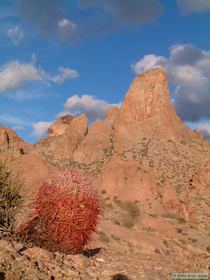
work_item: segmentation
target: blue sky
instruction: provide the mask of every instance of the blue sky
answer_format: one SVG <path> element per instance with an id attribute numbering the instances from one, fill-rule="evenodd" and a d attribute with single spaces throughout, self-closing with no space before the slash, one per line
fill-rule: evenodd
<path id="1" fill-rule="evenodd" d="M 210 135 L 210 38 L 209 34 L 210 26 L 210 0 L 86 0 L 38 0 L 34 1 L 22 0 L 1 0 L 0 9 L 0 125 L 13 127 L 24 140 L 35 143 L 40 137 L 44 137 L 48 127 L 58 116 L 68 113 L 75 115 L 85 111 L 91 122 L 97 118 L 102 118 L 108 106 L 121 103 L 132 80 L 137 73 L 156 67 L 163 67 L 168 74 L 171 85 L 173 101 L 178 114 L 189 126 L 203 131 L 206 135 Z"/>

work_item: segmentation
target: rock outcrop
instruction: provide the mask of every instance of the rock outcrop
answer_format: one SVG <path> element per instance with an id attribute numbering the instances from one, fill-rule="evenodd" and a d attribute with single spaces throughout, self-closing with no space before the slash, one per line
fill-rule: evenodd
<path id="1" fill-rule="evenodd" d="M 124 102 L 121 107 L 114 123 L 115 137 L 114 136 L 115 148 L 118 150 L 130 149 L 135 144 L 139 143 L 141 138 L 146 137 L 152 138 L 154 137 L 162 140 L 166 140 L 170 139 L 175 141 L 179 140 L 183 140 L 183 138 L 189 137 L 190 131 L 182 122 L 176 114 L 172 105 L 170 97 L 168 81 L 165 72 L 161 69 L 155 69 L 148 72 L 142 73 L 135 78 L 127 94 Z"/>
<path id="2" fill-rule="evenodd" d="M 67 129 L 69 126 L 73 118 L 71 115 L 68 115 L 61 117 L 56 120 L 48 129 L 48 135 L 49 137 L 58 136 L 65 134 Z"/>
<path id="3" fill-rule="evenodd" d="M 110 146 L 110 136 L 111 138 L 112 127 L 110 123 L 106 121 L 102 121 L 98 120 L 94 123 L 93 123 L 86 136 L 76 150 L 74 154 L 74 159 L 79 162 L 89 163 L 102 159 L 103 156 L 108 150 Z"/>
<path id="4" fill-rule="evenodd" d="M 22 154 L 27 153 L 29 148 L 30 144 L 25 143 L 15 132 L 14 130 L 8 127 L 4 128 L 5 127 L 0 126 L 0 150 L 3 151 L 12 150 L 10 151 L 16 152 Z"/>
<path id="5" fill-rule="evenodd" d="M 8 135 L 6 132 L 6 131 L 1 125 L 0 127 L 0 146 L 3 147 L 3 146 L 7 148 L 8 148 L 9 144 L 9 140 Z"/>
<path id="6" fill-rule="evenodd" d="M 43 151 L 45 153 L 52 155 L 56 159 L 70 159 L 73 155 L 74 152 L 82 141 L 86 134 L 88 130 L 88 120 L 84 113 L 73 118 L 69 115 L 60 118 L 52 124 L 48 130 L 49 137 L 41 140 L 36 145 L 36 149 Z"/>
<path id="7" fill-rule="evenodd" d="M 134 80 L 122 105 L 118 107 L 114 106 L 108 109 L 104 120 L 98 120 L 88 128 L 88 119 L 84 114 L 74 117 L 68 115 L 60 118 L 51 125 L 48 131 L 48 137 L 31 146 L 29 153 L 22 156 L 20 152 L 21 147 L 29 145 L 21 140 L 12 129 L 0 127 L 0 153 L 1 159 L 9 159 L 13 171 L 19 171 L 25 183 L 22 187 L 20 192 L 25 200 L 23 207 L 17 218 L 17 226 L 33 215 L 31 200 L 43 181 L 50 181 L 53 173 L 62 168 L 76 169 L 80 172 L 90 177 L 100 194 L 102 209 L 96 239 L 86 248 L 82 255 L 74 256 L 57 253 L 53 254 L 37 247 L 29 248 L 23 244 L 7 240 L 0 240 L 0 276 L 10 279 L 31 279 L 35 277 L 42 279 L 103 279 L 115 279 L 122 272 L 130 278 L 139 279 L 169 279 L 172 271 L 200 271 L 209 269 L 209 256 L 210 248 L 209 244 L 210 182 L 210 143 L 185 126 L 175 112 L 170 97 L 167 78 L 163 70 L 155 69 L 148 72 L 140 74 Z"/>
<path id="8" fill-rule="evenodd" d="M 141 201 L 145 201 L 150 197 L 154 198 L 158 195 L 158 190 L 154 180 L 152 172 L 140 169 L 137 161 L 131 160 L 124 160 L 117 157 L 111 157 L 105 164 L 99 177 L 97 178 L 96 183 L 101 190 L 105 190 L 114 197 L 115 196 L 122 200 L 129 200 L 133 201 L 137 200 L 143 202 Z"/>
<path id="9" fill-rule="evenodd" d="M 161 69 L 155 69 L 137 76 L 132 83 L 124 102 L 121 107 L 113 106 L 107 110 L 105 121 L 96 121 L 89 130 L 87 134 L 81 143 L 75 151 L 74 156 L 75 160 L 81 162 L 90 162 L 102 158 L 104 151 L 108 149 L 111 145 L 110 141 L 111 137 L 115 151 L 120 152 L 130 149 L 141 142 L 142 138 L 157 138 L 163 141 L 171 140 L 174 141 L 183 141 L 193 135 L 193 132 L 185 126 L 176 114 L 170 99 L 169 87 L 167 78 L 165 72 Z"/>

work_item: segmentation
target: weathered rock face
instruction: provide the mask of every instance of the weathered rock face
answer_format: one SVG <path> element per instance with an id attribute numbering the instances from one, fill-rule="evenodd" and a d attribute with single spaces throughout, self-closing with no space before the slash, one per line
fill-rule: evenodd
<path id="1" fill-rule="evenodd" d="M 15 152 L 20 152 L 21 150 L 24 154 L 24 150 L 26 151 L 30 145 L 30 144 L 25 143 L 15 132 L 14 130 L 8 127 L 4 128 L 5 127 L 0 126 L 0 149 L 3 150 L 11 149 Z"/>
<path id="2" fill-rule="evenodd" d="M 47 153 L 53 154 L 53 157 L 57 159 L 68 159 L 73 156 L 74 151 L 75 151 L 85 136 L 88 130 L 88 121 L 87 117 L 83 114 L 71 119 L 71 116 L 66 116 L 66 118 L 62 117 L 52 125 L 48 132 L 51 136 L 42 140 L 36 145 L 39 149 L 47 151 Z"/>
<path id="3" fill-rule="evenodd" d="M 49 148 L 55 155 L 58 159 L 73 157 L 76 161 L 88 163 L 95 161 L 102 160 L 103 155 L 112 147 L 117 152 L 121 152 L 127 150 L 140 143 L 143 137 L 152 138 L 157 138 L 161 141 L 171 140 L 176 141 L 181 141 L 193 134 L 191 130 L 186 127 L 178 117 L 175 112 L 171 102 L 166 75 L 164 71 L 160 69 L 155 69 L 141 74 L 135 78 L 127 94 L 124 102 L 121 107 L 113 106 L 107 110 L 106 117 L 104 121 L 97 120 L 88 131 L 88 119 L 83 115 L 73 118 L 69 115 L 60 118 L 50 126 L 48 132 L 49 136 L 47 142 L 50 143 Z"/>
<path id="4" fill-rule="evenodd" d="M 48 136 L 50 137 L 57 136 L 65 134 L 65 133 L 68 128 L 70 124 L 73 119 L 74 118 L 70 115 L 66 115 L 66 116 L 61 117 L 58 119 L 49 127 L 48 132 Z"/>
<path id="5" fill-rule="evenodd" d="M 27 155 L 17 157 L 15 163 L 18 167 L 14 168 L 19 171 L 24 182 L 23 186 L 21 190 L 21 194 L 25 197 L 32 197 L 33 194 L 36 193 L 42 182 L 46 181 L 49 176 L 51 168 L 48 166 L 46 162 L 39 154 L 32 152 L 33 153 L 25 154 Z"/>
<path id="6" fill-rule="evenodd" d="M 116 149 L 121 150 L 128 149 L 138 142 L 143 137 L 156 137 L 167 140 L 169 139 L 174 140 L 180 140 L 187 135 L 190 134 L 190 130 L 183 124 L 176 114 L 171 103 L 167 79 L 164 71 L 160 69 L 155 69 L 141 74 L 135 78 L 127 94 L 124 102 L 117 116 L 114 124 L 115 134 L 115 138 L 114 140 Z"/>
<path id="7" fill-rule="evenodd" d="M 87 133 L 88 131 L 88 118 L 83 114 L 81 114 L 73 119 L 70 124 L 66 132 L 69 144 L 70 153 L 73 154 L 73 153 L 78 147 Z"/>
<path id="8" fill-rule="evenodd" d="M 193 211 L 189 205 L 182 201 L 178 199 L 178 198 L 175 191 L 172 186 L 168 183 L 163 187 L 162 192 L 162 201 L 165 213 L 168 214 L 173 214 L 186 220 L 190 220 L 194 218 L 194 214 Z"/>
<path id="9" fill-rule="evenodd" d="M 92 125 L 93 126 L 89 129 L 88 133 L 76 150 L 74 154 L 74 159 L 79 162 L 83 162 L 88 163 L 101 159 L 103 155 L 109 148 L 111 144 L 111 135 L 112 127 L 110 123 L 106 121 L 105 122 L 98 120 Z"/>
<path id="10" fill-rule="evenodd" d="M 115 121 L 120 110 L 120 108 L 116 106 L 112 106 L 110 107 L 109 107 L 106 113 L 106 120 L 113 124 Z"/>
<path id="11" fill-rule="evenodd" d="M 8 147 L 9 143 L 8 135 L 7 134 L 5 130 L 1 125 L 0 128 L 0 145 L 2 146 L 6 146 L 6 149 Z"/>
<path id="12" fill-rule="evenodd" d="M 96 181 L 96 183 L 100 189 L 105 190 L 113 196 L 117 196 L 119 199 L 126 200 L 133 200 L 146 201 L 149 197 L 155 198 L 158 194 L 158 189 L 154 181 L 153 176 L 151 172 L 141 169 L 136 161 L 132 160 L 124 160 L 117 157 L 111 157 L 105 164 L 100 176 Z"/>

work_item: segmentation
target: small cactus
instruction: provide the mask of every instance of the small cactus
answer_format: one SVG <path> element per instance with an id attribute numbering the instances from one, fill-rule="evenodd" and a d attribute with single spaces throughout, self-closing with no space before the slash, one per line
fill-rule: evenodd
<path id="1" fill-rule="evenodd" d="M 28 222 L 20 226 L 17 232 L 18 236 L 21 236 L 41 247 L 53 251 L 58 251 L 69 254 L 70 253 L 77 253 L 81 252 L 95 231 L 98 220 L 99 208 L 99 198 L 97 193 L 92 186 L 88 178 L 74 171 L 65 170 L 57 173 L 53 176 L 51 183 L 43 183 L 33 201 L 34 217 Z"/>

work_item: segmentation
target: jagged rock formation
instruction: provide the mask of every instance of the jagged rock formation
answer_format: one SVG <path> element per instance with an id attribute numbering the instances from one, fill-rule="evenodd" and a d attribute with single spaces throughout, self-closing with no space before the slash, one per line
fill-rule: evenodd
<path id="1" fill-rule="evenodd" d="M 169 92 L 167 79 L 163 70 L 159 69 L 154 69 L 149 72 L 138 75 L 134 80 L 127 94 L 124 102 L 121 107 L 110 107 L 107 112 L 106 117 L 104 121 L 96 121 L 88 131 L 86 127 L 82 137 L 76 140 L 74 136 L 77 132 L 76 131 L 82 124 L 78 123 L 77 127 L 71 128 L 74 121 L 71 116 L 62 117 L 52 124 L 48 131 L 50 137 L 55 136 L 63 136 L 61 140 L 64 152 L 60 152 L 60 148 L 54 150 L 56 154 L 60 154 L 59 158 L 63 158 L 73 157 L 75 161 L 83 163 L 100 160 L 110 147 L 112 143 L 115 151 L 121 152 L 132 147 L 141 141 L 143 137 L 147 137 L 151 138 L 156 137 L 162 141 L 170 140 L 179 141 L 183 141 L 193 135 L 192 131 L 184 125 L 176 114 L 172 105 Z"/>
<path id="2" fill-rule="evenodd" d="M 190 136 L 190 131 L 181 121 L 176 114 L 172 105 L 170 97 L 168 81 L 164 71 L 160 69 L 155 69 L 148 72 L 140 74 L 134 79 L 128 92 L 114 124 L 115 135 L 114 140 L 116 149 L 122 151 L 130 148 L 137 143 L 144 137 L 157 138 L 163 141 L 170 139 L 176 141 L 180 141 Z"/>
<path id="3" fill-rule="evenodd" d="M 87 175 L 91 178 L 101 194 L 103 207 L 97 240 L 93 242 L 94 249 L 104 247 L 108 249 L 102 253 L 97 264 L 97 256 L 92 258 L 90 264 L 80 274 L 80 279 L 100 279 L 101 274 L 107 273 L 107 280 L 111 278 L 111 274 L 119 272 L 119 263 L 123 263 L 120 270 L 137 279 L 162 279 L 171 277 L 171 271 L 200 271 L 204 268 L 209 270 L 209 259 L 210 245 L 209 241 L 210 223 L 210 142 L 204 141 L 200 135 L 192 131 L 184 125 L 174 111 L 170 98 L 167 79 L 163 70 L 156 69 L 138 75 L 134 80 L 121 107 L 109 107 L 104 121 L 98 120 L 88 128 L 88 119 L 84 114 L 74 117 L 69 115 L 60 118 L 49 127 L 48 137 L 31 146 L 28 154 L 23 156 L 13 151 L 23 143 L 12 130 L 0 127 L 0 146 L 6 156 L 11 157 L 11 161 L 14 167 L 19 169 L 26 183 L 21 192 L 27 201 L 39 187 L 42 181 L 50 179 L 50 175 L 56 170 L 62 168 L 74 168 Z M 47 279 L 52 275 L 61 279 L 68 279 L 69 263 L 64 261 L 68 259 L 68 255 L 52 258 L 53 269 L 49 263 L 42 267 L 42 258 L 39 254 L 45 252 L 35 249 L 36 255 L 34 260 L 34 253 L 27 249 L 17 256 L 12 253 L 12 262 L 4 261 L 4 255 L 10 254 L 10 244 L 4 245 L 5 249 L 2 258 L 3 268 L 6 274 L 10 275 L 11 265 L 14 273 L 20 272 L 19 265 L 25 252 L 30 259 L 24 258 L 25 267 L 38 262 L 38 269 L 35 265 L 29 275 L 41 274 L 40 279 Z M 28 279 L 28 270 L 22 275 Z M 75 273 L 79 270 L 77 266 Z"/>
<path id="4" fill-rule="evenodd" d="M 48 136 L 50 137 L 57 136 L 65 134 L 65 133 L 69 126 L 71 121 L 72 121 L 73 117 L 71 115 L 68 115 L 61 117 L 54 122 L 48 129 Z"/>
<path id="5" fill-rule="evenodd" d="M 83 114 L 82 114 L 74 118 L 70 116 L 63 117 L 59 118 L 56 122 L 52 124 L 48 130 L 49 137 L 41 140 L 35 145 L 36 149 L 40 150 L 45 154 L 49 155 L 56 159 L 68 159 L 73 156 L 74 151 L 76 150 L 88 131 L 88 121 L 87 117 Z"/>
<path id="6" fill-rule="evenodd" d="M 13 152 L 22 153 L 22 154 L 27 152 L 30 145 L 30 144 L 25 143 L 15 132 L 14 130 L 8 127 L 4 128 L 5 127 L 0 126 L 0 150 L 3 151 L 12 150 Z"/>
<path id="7" fill-rule="evenodd" d="M 57 120 L 48 130 L 49 138 L 54 137 L 61 136 L 58 142 L 62 143 L 62 148 L 57 144 L 51 144 L 58 146 L 53 149 L 55 156 L 59 154 L 59 159 L 72 157 L 76 161 L 83 163 L 88 163 L 101 160 L 103 156 L 112 147 L 117 152 L 122 152 L 131 148 L 141 142 L 142 138 L 157 138 L 162 141 L 172 140 L 175 141 L 183 141 L 193 135 L 192 131 L 184 125 L 175 112 L 170 99 L 167 77 L 164 71 L 160 69 L 154 69 L 149 72 L 143 73 L 137 76 L 134 80 L 127 94 L 124 102 L 121 107 L 110 107 L 107 112 L 106 117 L 104 121 L 96 121 L 89 130 L 84 116 L 73 118 L 70 116 L 63 117 Z M 77 135 L 79 128 L 83 131 L 80 136 Z M 47 142 L 55 142 L 54 138 Z M 72 125 L 77 121 L 77 125 Z"/>

